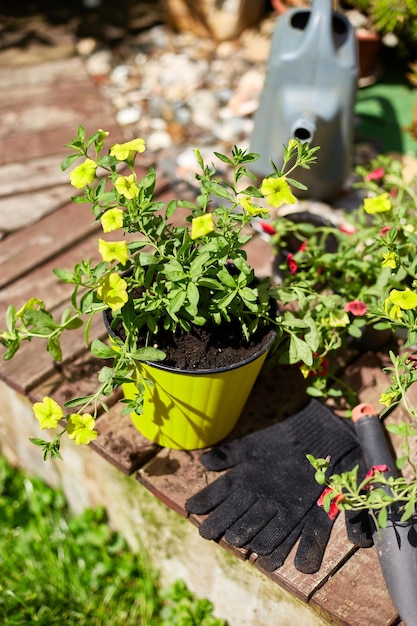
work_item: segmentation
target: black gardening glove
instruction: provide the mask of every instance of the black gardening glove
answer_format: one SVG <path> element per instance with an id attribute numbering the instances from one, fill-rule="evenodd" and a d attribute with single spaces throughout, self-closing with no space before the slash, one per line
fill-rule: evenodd
<path id="1" fill-rule="evenodd" d="M 316 503 L 323 489 L 315 480 L 314 471 L 306 457 L 307 452 L 318 457 L 331 456 L 330 473 L 352 468 L 361 461 L 360 450 L 353 431 L 327 408 L 316 400 L 311 400 L 307 407 L 280 423 L 214 449 L 202 455 L 201 460 L 208 469 L 217 471 L 227 469 L 229 470 L 186 502 L 186 508 L 189 513 L 203 514 L 211 512 L 200 526 L 200 534 L 207 539 L 219 539 L 223 534 L 231 545 L 248 548 L 262 557 L 261 563 L 270 570 L 279 567 L 296 541 L 302 536 L 294 564 L 299 570 L 311 573 L 319 568 L 333 523 Z M 349 538 L 360 546 L 370 545 L 370 531 L 362 519 L 354 522 L 346 517 Z"/>

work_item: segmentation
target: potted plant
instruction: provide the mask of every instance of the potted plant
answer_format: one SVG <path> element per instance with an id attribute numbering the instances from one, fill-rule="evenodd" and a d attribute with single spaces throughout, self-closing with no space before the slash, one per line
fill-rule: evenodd
<path id="1" fill-rule="evenodd" d="M 111 339 L 110 345 L 95 338 L 91 344 L 92 354 L 112 362 L 99 371 L 97 391 L 85 397 L 74 398 L 61 407 L 50 397 L 34 405 L 34 412 L 42 428 L 56 427 L 66 417 L 63 428 L 50 443 L 39 438 L 33 442 L 43 447 L 45 456 L 59 456 L 60 440 L 65 433 L 77 443 L 87 443 L 97 436 L 94 426 L 98 411 L 106 407 L 106 398 L 121 386 L 125 391 L 125 411 L 131 413 L 135 423 L 144 435 L 161 445 L 192 449 L 207 446 L 226 436 L 233 427 L 274 339 L 287 331 L 276 308 L 274 288 L 267 279 L 258 280 L 248 262 L 244 247 L 254 234 L 249 226 L 254 217 L 269 214 L 261 202 L 276 206 L 284 202 L 296 202 L 288 183 L 298 185 L 289 175 L 296 167 L 310 167 L 316 150 L 292 140 L 286 148 L 283 166 L 262 182 L 259 188 L 244 183 L 255 178 L 247 169 L 258 156 L 235 147 L 230 156 L 215 155 L 231 174 L 219 179 L 214 167 L 205 165 L 198 150 L 194 152 L 201 171 L 196 176 L 201 190 L 196 202 L 176 200 L 166 203 L 154 199 L 156 175 L 152 167 L 140 179 L 135 172 L 136 159 L 145 149 L 145 141 L 138 139 L 105 147 L 108 132 L 100 130 L 87 138 L 81 125 L 76 137 L 67 145 L 71 152 L 61 165 L 64 170 L 79 162 L 70 174 L 71 183 L 80 191 L 73 199 L 83 211 L 85 204 L 91 205 L 92 214 L 104 232 L 98 237 L 99 264 L 83 258 L 71 269 L 55 269 L 59 281 L 75 286 L 68 306 L 60 320 L 55 320 L 43 301 L 34 297 L 18 310 L 11 304 L 7 312 L 7 329 L 1 335 L 6 360 L 12 358 L 24 340 L 41 339 L 54 359 L 62 359 L 60 340 L 62 333 L 80 327 L 85 320 L 85 340 L 89 345 L 89 329 L 94 316 L 103 314 Z M 299 341 L 311 361 L 312 350 L 307 336 Z"/>
<path id="2" fill-rule="evenodd" d="M 336 357 L 340 352 L 340 348 L 354 347 L 360 350 L 376 349 L 389 341 L 393 331 L 392 320 L 385 310 L 385 300 L 389 296 L 395 300 L 397 291 L 407 284 L 410 288 L 416 275 L 416 237 L 413 230 L 416 201 L 415 183 L 404 180 L 401 161 L 385 156 L 379 156 L 366 168 L 357 168 L 358 187 L 363 187 L 368 195 L 360 206 L 337 220 L 304 212 L 291 214 L 287 212 L 269 221 L 259 219 L 256 226 L 270 237 L 275 252 L 274 271 L 277 282 L 276 293 L 282 312 L 282 323 L 288 323 L 288 331 L 279 338 L 279 348 L 276 352 L 277 360 L 299 366 L 308 383 L 308 392 L 315 397 L 342 396 L 353 406 L 357 403 L 356 396 L 336 377 Z M 316 343 L 312 360 L 299 358 L 297 325 L 310 323 L 308 332 L 316 337 Z M 405 326 L 405 319 L 397 319 L 396 326 Z M 411 341 L 417 342 L 413 334 Z"/>
<path id="3" fill-rule="evenodd" d="M 417 179 L 404 180 L 401 163 L 386 157 L 378 157 L 371 171 L 361 170 L 365 177 L 363 186 L 369 190 L 368 213 L 381 228 L 379 240 L 384 249 L 383 258 L 384 272 L 389 272 L 388 278 L 383 280 L 382 295 L 366 309 L 367 322 L 382 321 L 398 338 L 398 349 L 390 351 L 391 365 L 384 370 L 391 376 L 391 382 L 378 401 L 385 407 L 379 414 L 371 405 L 360 405 L 354 408 L 352 416 L 368 470 L 365 476 L 358 475 L 358 466 L 340 474 L 326 475 L 330 459 L 308 457 L 316 473 L 316 480 L 326 487 L 319 502 L 333 519 L 339 510 L 368 511 L 374 523 L 374 540 L 386 584 L 397 609 L 406 623 L 412 623 L 417 612 L 415 581 L 417 570 L 417 520 L 416 516 L 417 494 L 416 440 L 417 434 L 417 405 L 414 392 L 417 381 L 417 257 L 417 236 L 415 230 Z M 393 460 L 384 435 L 382 421 L 400 403 L 405 407 L 407 419 L 399 422 L 386 424 L 386 430 L 402 440 L 400 456 Z"/>

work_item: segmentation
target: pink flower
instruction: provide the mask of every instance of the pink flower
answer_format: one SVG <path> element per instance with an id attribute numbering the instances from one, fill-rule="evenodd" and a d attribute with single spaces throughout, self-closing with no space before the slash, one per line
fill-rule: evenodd
<path id="1" fill-rule="evenodd" d="M 391 226 L 387 225 L 383 227 L 382 228 L 380 232 L 380 236 L 382 237 L 386 235 L 391 229 Z"/>
<path id="2" fill-rule="evenodd" d="M 287 257 L 287 263 L 288 269 L 291 275 L 297 274 L 296 273 L 298 269 L 298 265 L 296 261 L 295 262 L 293 253 L 289 253 Z"/>
<path id="3" fill-rule="evenodd" d="M 334 521 L 339 513 L 338 503 L 344 500 L 344 493 L 336 493 L 332 487 L 326 487 L 317 502 L 318 505 L 322 507 L 323 506 L 324 498 L 330 493 L 335 493 L 335 495 L 332 499 L 329 510 L 327 514 L 330 520 Z"/>
<path id="4" fill-rule="evenodd" d="M 371 172 L 365 176 L 365 181 L 379 180 L 384 178 L 385 172 L 383 168 L 379 167 Z"/>
<path id="5" fill-rule="evenodd" d="M 358 300 L 354 300 L 354 301 L 349 302 L 345 305 L 344 310 L 346 312 L 350 313 L 355 316 L 362 316 L 366 314 L 367 310 L 367 305 L 362 301 Z"/>
<path id="6" fill-rule="evenodd" d="M 259 221 L 259 224 L 263 232 L 267 233 L 265 234 L 273 235 L 277 232 L 276 231 L 274 227 L 271 223 L 264 221 Z"/>

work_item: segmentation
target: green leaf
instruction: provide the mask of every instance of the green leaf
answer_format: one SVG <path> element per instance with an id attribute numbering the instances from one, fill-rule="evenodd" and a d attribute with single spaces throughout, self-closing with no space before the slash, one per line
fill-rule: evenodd
<path id="1" fill-rule="evenodd" d="M 185 301 L 187 293 L 185 290 L 182 289 L 171 292 L 170 299 L 167 309 L 170 315 L 174 314 L 181 309 Z"/>
<path id="2" fill-rule="evenodd" d="M 98 339 L 94 339 L 91 346 L 91 351 L 93 355 L 99 358 L 113 358 L 119 353 L 115 350 L 110 346 Z"/>
<path id="3" fill-rule="evenodd" d="M 60 343 L 60 340 L 58 336 L 53 336 L 55 337 L 50 337 L 47 344 L 47 350 L 48 350 L 55 361 L 62 361 L 62 351 Z"/>
<path id="4" fill-rule="evenodd" d="M 386 507 L 382 508 L 377 517 L 378 524 L 380 528 L 385 528 L 387 524 L 388 512 Z"/>
<path id="5" fill-rule="evenodd" d="M 131 353 L 131 355 L 135 360 L 140 361 L 163 361 L 166 357 L 165 353 L 161 350 L 151 347 L 143 347 Z"/>
<path id="6" fill-rule="evenodd" d="M 175 200 L 171 200 L 173 201 L 170 201 L 166 208 L 166 210 L 165 214 L 167 218 L 170 218 L 175 212 L 178 206 L 178 202 Z"/>
<path id="7" fill-rule="evenodd" d="M 76 397 L 64 403 L 64 407 L 65 407 L 69 408 L 87 404 L 94 400 L 95 395 L 90 395 L 88 396 Z"/>
<path id="8" fill-rule="evenodd" d="M 290 341 L 289 353 L 290 363 L 296 363 L 302 360 L 306 365 L 311 366 L 313 363 L 313 353 L 309 346 L 305 342 L 295 335 L 291 334 Z"/>
<path id="9" fill-rule="evenodd" d="M 75 155 L 70 155 L 64 159 L 61 163 L 61 170 L 64 171 L 70 167 L 75 160 L 80 157 L 80 154 L 73 154 Z"/>
<path id="10" fill-rule="evenodd" d="M 222 284 L 223 284 L 232 289 L 236 289 L 237 285 L 235 280 L 231 275 L 226 269 L 223 269 L 219 271 L 217 275 Z"/>
<path id="11" fill-rule="evenodd" d="M 6 325 L 9 332 L 13 334 L 16 326 L 16 309 L 14 305 L 9 305 L 6 312 Z"/>
<path id="12" fill-rule="evenodd" d="M 105 366 L 99 371 L 98 378 L 99 382 L 103 383 L 108 381 L 112 379 L 114 374 L 114 369 L 109 367 Z"/>
<path id="13" fill-rule="evenodd" d="M 214 155 L 220 160 L 225 163 L 229 164 L 227 165 L 233 166 L 233 162 L 230 158 L 225 155 L 218 152 L 214 151 Z"/>
<path id="14" fill-rule="evenodd" d="M 187 297 L 191 305 L 195 307 L 197 307 L 199 300 L 199 291 L 195 283 L 190 281 L 187 286 Z"/>
<path id="15" fill-rule="evenodd" d="M 203 189 L 207 192 L 219 197 L 226 199 L 233 203 L 234 203 L 234 198 L 232 194 L 220 184 L 213 181 L 209 181 L 203 180 L 201 184 L 202 184 Z"/>

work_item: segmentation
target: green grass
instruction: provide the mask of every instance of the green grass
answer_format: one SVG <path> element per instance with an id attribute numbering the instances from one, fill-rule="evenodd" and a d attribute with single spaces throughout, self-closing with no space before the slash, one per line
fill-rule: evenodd
<path id="1" fill-rule="evenodd" d="M 87 510 L 79 515 L 73 515 L 69 510 L 63 494 L 50 488 L 37 478 L 28 478 L 21 472 L 10 467 L 4 458 L 0 457 L 0 621 L 3 626 L 53 625 L 81 626 L 227 626 L 225 621 L 212 616 L 213 606 L 211 602 L 195 598 L 180 580 L 168 589 L 161 589 L 157 574 L 144 551 L 138 554 L 132 553 L 121 534 L 110 530 L 104 509 Z"/>

